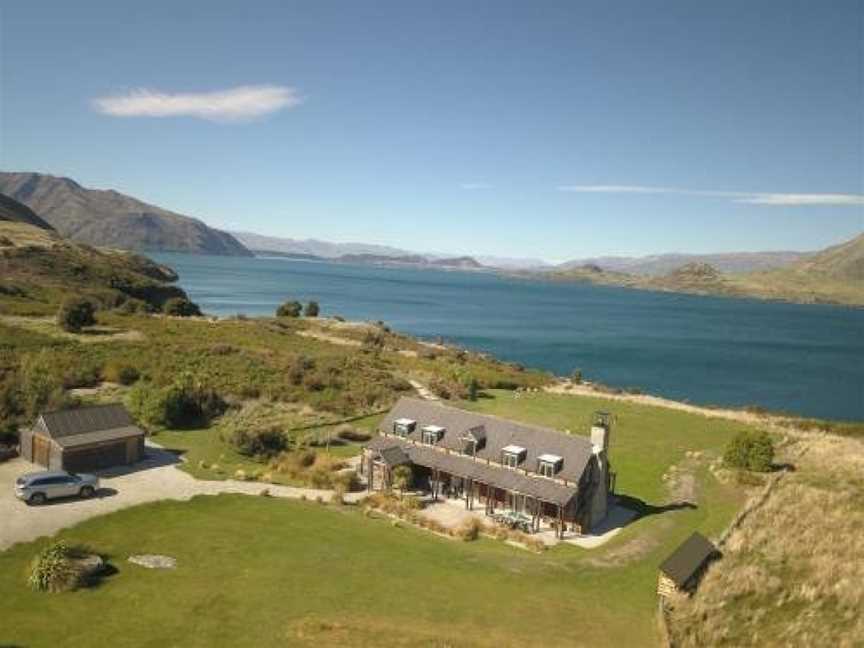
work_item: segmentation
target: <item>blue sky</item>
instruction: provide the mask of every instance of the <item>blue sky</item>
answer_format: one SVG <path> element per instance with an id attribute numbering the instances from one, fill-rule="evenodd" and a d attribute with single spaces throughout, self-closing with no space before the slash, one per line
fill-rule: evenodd
<path id="1" fill-rule="evenodd" d="M 40 2 L 32 0 L 0 7 L 0 166 L 7 170 L 34 170 L 72 177 L 88 187 L 113 188 L 222 227 L 290 237 L 386 243 L 418 250 L 564 259 L 595 255 L 778 249 L 814 249 L 850 238 L 864 229 L 864 121 L 862 117 L 862 4 L 856 0 L 805 1 L 433 2 Z"/>

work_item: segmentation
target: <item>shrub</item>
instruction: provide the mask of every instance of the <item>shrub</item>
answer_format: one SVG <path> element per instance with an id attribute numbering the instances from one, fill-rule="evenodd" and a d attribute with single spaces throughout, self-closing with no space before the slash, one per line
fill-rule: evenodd
<path id="1" fill-rule="evenodd" d="M 163 311 L 166 315 L 182 317 L 201 316 L 202 314 L 197 304 L 183 297 L 173 297 L 165 302 L 163 306 Z"/>
<path id="2" fill-rule="evenodd" d="M 583 381 L 583 374 L 581 369 L 574 369 L 571 375 L 571 382 L 575 384 L 581 384 Z"/>
<path id="3" fill-rule="evenodd" d="M 286 301 L 277 308 L 276 313 L 276 317 L 289 317 L 294 318 L 299 317 L 302 311 L 302 304 L 297 301 Z"/>
<path id="4" fill-rule="evenodd" d="M 130 385 L 136 382 L 139 378 L 140 374 L 136 368 L 127 364 L 111 361 L 104 366 L 101 373 L 102 379 L 107 382 L 118 383 L 124 385 Z"/>
<path id="5" fill-rule="evenodd" d="M 242 469 L 237 469 L 234 474 L 234 478 L 237 480 L 242 481 L 247 481 L 248 477 L 246 472 Z"/>
<path id="6" fill-rule="evenodd" d="M 307 317 L 318 317 L 320 310 L 319 305 L 317 301 L 309 301 L 306 305 L 304 311 L 304 315 Z"/>
<path id="7" fill-rule="evenodd" d="M 729 466 L 759 472 L 767 472 L 773 467 L 774 451 L 773 442 L 769 434 L 763 431 L 742 431 L 731 440 L 724 453 L 724 463 Z"/>
<path id="8" fill-rule="evenodd" d="M 36 556 L 31 564 L 28 582 L 31 588 L 37 591 L 58 592 L 73 590 L 83 584 L 83 571 L 75 562 L 76 558 L 83 557 L 65 542 L 59 541 L 45 548 Z"/>
<path id="9" fill-rule="evenodd" d="M 336 433 L 337 437 L 343 440 L 351 442 L 363 442 L 368 441 L 372 435 L 365 431 L 357 429 L 348 424 L 342 424 L 336 428 Z"/>
<path id="10" fill-rule="evenodd" d="M 164 388 L 158 388 L 149 383 L 140 382 L 129 392 L 128 403 L 130 409 L 136 417 L 151 425 L 182 429 L 206 426 L 212 419 L 225 411 L 227 404 L 215 390 L 198 381 L 189 374 L 185 374 L 178 377 L 174 384 Z"/>
<path id="11" fill-rule="evenodd" d="M 476 518 L 470 518 L 461 523 L 454 531 L 454 536 L 464 541 L 473 541 L 477 539 L 482 528 L 482 524 Z"/>
<path id="12" fill-rule="evenodd" d="M 153 310 L 152 306 L 143 300 L 133 298 L 129 298 L 119 305 L 116 310 L 119 314 L 127 315 L 149 313 Z"/>
<path id="13" fill-rule="evenodd" d="M 71 332 L 80 332 L 83 327 L 87 326 L 91 326 L 95 324 L 95 305 L 90 301 L 86 299 L 78 297 L 70 297 L 63 301 L 57 313 L 57 323 L 63 330 Z"/>
<path id="14" fill-rule="evenodd" d="M 274 426 L 257 429 L 250 429 L 241 425 L 232 430 L 228 438 L 229 443 L 236 448 L 239 453 L 249 456 L 273 457 L 284 451 L 287 447 L 287 440 L 280 428 Z"/>

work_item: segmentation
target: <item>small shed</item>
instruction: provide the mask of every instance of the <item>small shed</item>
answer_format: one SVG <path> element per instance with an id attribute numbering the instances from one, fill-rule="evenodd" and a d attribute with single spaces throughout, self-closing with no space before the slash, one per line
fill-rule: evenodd
<path id="1" fill-rule="evenodd" d="M 691 593 L 695 590 L 707 566 L 711 560 L 719 556 L 719 551 L 714 544 L 698 532 L 694 532 L 691 536 L 680 545 L 660 566 L 660 574 L 658 584 L 658 593 L 662 596 L 668 596 L 674 593 L 686 592 Z"/>
<path id="2" fill-rule="evenodd" d="M 53 469 L 61 469 L 73 472 L 80 472 L 131 464 L 143 459 L 145 431 L 139 428 L 121 403 L 54 411 L 41 414 L 31 429 L 23 431 L 20 435 L 20 455 L 31 462 Z"/>

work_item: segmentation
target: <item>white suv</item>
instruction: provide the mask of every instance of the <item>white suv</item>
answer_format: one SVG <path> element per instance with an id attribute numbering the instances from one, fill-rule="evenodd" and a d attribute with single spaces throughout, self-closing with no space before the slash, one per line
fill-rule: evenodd
<path id="1" fill-rule="evenodd" d="M 83 498 L 89 498 L 95 495 L 99 487 L 99 480 L 95 475 L 70 473 L 65 471 L 44 471 L 22 475 L 15 482 L 15 493 L 16 497 L 32 505 L 42 504 L 49 499 L 76 496 Z"/>

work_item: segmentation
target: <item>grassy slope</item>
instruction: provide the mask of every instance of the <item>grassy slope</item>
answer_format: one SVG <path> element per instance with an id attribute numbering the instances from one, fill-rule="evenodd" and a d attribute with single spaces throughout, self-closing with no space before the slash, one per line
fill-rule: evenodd
<path id="1" fill-rule="evenodd" d="M 566 545 L 536 557 L 491 540 L 463 545 L 351 512 L 263 498 L 223 497 L 145 506 L 96 519 L 61 535 L 111 554 L 121 572 L 96 589 L 58 596 L 35 595 L 24 590 L 23 569 L 39 543 L 17 546 L 0 556 L 0 618 L 15 620 L 0 639 L 35 647 L 60 642 L 125 645 L 253 646 L 286 645 L 373 645 L 385 635 L 390 645 L 481 645 L 548 644 L 551 636 L 562 645 L 649 645 L 655 642 L 656 566 L 693 528 L 713 534 L 729 522 L 741 495 L 699 468 L 698 508 L 669 511 L 640 518 L 604 547 L 591 552 Z M 611 442 L 620 491 L 653 506 L 669 499 L 659 477 L 689 449 L 715 454 L 739 426 L 676 412 L 595 399 L 539 394 L 515 400 L 509 392 L 493 392 L 495 398 L 479 400 L 474 406 L 488 412 L 582 431 L 593 409 L 611 409 L 620 417 Z M 145 572 L 122 562 L 126 554 L 149 551 L 178 556 L 181 566 L 176 573 Z M 111 610 L 104 622 L 91 624 L 93 609 Z M 40 622 L 47 616 L 56 620 L 50 624 Z"/>

